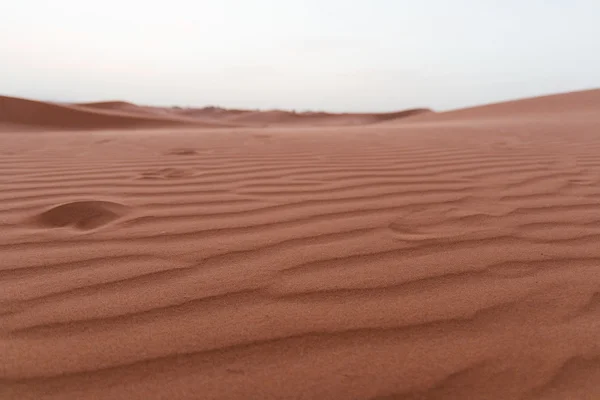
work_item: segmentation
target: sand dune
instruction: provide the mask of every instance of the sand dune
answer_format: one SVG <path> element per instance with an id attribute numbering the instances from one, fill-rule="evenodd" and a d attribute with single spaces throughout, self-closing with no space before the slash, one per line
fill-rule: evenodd
<path id="1" fill-rule="evenodd" d="M 598 104 L 600 104 L 600 89 L 593 89 L 584 91 L 574 92 L 558 95 L 550 95 L 505 102 L 474 107 L 445 112 L 424 114 L 412 116 L 410 122 L 438 121 L 495 119 L 539 117 L 546 120 L 560 118 L 564 112 L 577 113 L 598 113 Z"/>
<path id="2" fill-rule="evenodd" d="M 246 126 L 261 127 L 273 126 L 277 127 L 292 126 L 341 126 L 364 125 L 391 120 L 398 120 L 423 114 L 432 113 L 431 109 L 412 109 L 386 113 L 338 113 L 316 112 L 296 112 L 281 110 L 252 110 L 230 109 L 215 107 L 206 107 L 204 108 L 172 109 L 168 111 L 179 115 L 213 121 L 223 121 Z M 118 106 L 124 108 L 131 106 Z"/>
<path id="3" fill-rule="evenodd" d="M 81 103 L 76 103 L 71 105 L 81 108 L 93 110 L 100 110 L 115 111 L 123 113 L 133 114 L 154 115 L 160 117 L 168 116 L 170 118 L 184 117 L 184 119 L 189 120 L 188 116 L 182 113 L 177 112 L 179 109 L 168 107 L 142 106 L 127 102 L 121 101 L 105 101 L 103 102 Z"/>
<path id="4" fill-rule="evenodd" d="M 296 125 L 319 126 L 338 126 L 361 125 L 369 124 L 389 120 L 398 120 L 407 117 L 431 112 L 431 110 L 425 109 L 413 109 L 398 112 L 388 113 L 366 113 L 362 114 L 358 113 L 337 114 L 329 113 L 314 113 L 310 112 L 300 113 L 279 110 L 250 112 L 244 113 L 237 113 L 226 120 L 239 123 L 266 125 L 274 126 Z"/>
<path id="5" fill-rule="evenodd" d="M 4 96 L 0 96 L 0 129 L 11 130 L 19 128 L 54 129 L 140 129 L 188 126 L 198 128 L 286 126 L 341 126 L 370 124 L 386 120 L 400 119 L 432 111 L 425 109 L 405 110 L 391 113 L 357 114 L 300 113 L 278 110 L 265 111 L 233 110 L 211 107 L 193 109 L 142 106 L 122 101 L 109 101 L 88 103 L 62 104 L 35 101 Z"/>
<path id="6" fill-rule="evenodd" d="M 120 110 L 133 108 L 137 108 L 138 106 L 132 103 L 127 102 L 123 101 L 104 101 L 102 102 L 80 103 L 76 103 L 72 105 L 83 107 L 96 109 L 111 110 Z"/>
<path id="7" fill-rule="evenodd" d="M 201 108 L 189 108 L 175 109 L 174 112 L 180 115 L 199 118 L 218 119 L 228 119 L 238 115 L 253 112 L 249 110 L 233 109 L 229 109 L 211 106 L 207 107 Z"/>
<path id="8" fill-rule="evenodd" d="M 210 127 L 231 126 L 213 122 L 207 122 L 195 119 L 183 118 L 178 116 L 160 115 L 156 113 L 146 113 L 150 115 L 137 115 L 140 110 L 125 110 L 121 107 L 106 108 L 98 107 L 84 107 L 72 105 L 62 105 L 3 96 L 0 96 L 0 127 L 9 126 L 13 129 L 17 127 L 25 127 L 41 129 L 99 129 L 152 128 L 172 126 Z"/>
<path id="9" fill-rule="evenodd" d="M 590 91 L 499 104 L 448 113 L 417 116 L 378 124 L 337 127 L 197 129 L 187 126 L 165 130 L 97 130 L 74 135 L 53 128 L 129 126 L 111 114 L 3 98 L 2 121 L 50 127 L 56 131 L 25 136 L 6 127 L 0 135 L 0 399 L 451 399 L 599 399 L 600 391 L 600 95 Z M 254 114 L 272 121 L 291 119 L 289 114 Z"/>

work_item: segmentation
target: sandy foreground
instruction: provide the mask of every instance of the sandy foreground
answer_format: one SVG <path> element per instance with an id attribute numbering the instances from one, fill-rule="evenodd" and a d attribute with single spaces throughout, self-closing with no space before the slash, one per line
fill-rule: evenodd
<path id="1" fill-rule="evenodd" d="M 0 96 L 0 399 L 507 399 L 600 399 L 600 89 L 440 113 L 419 110 L 381 115 L 230 111 L 218 109 L 166 109 L 113 102 L 65 106 Z"/>

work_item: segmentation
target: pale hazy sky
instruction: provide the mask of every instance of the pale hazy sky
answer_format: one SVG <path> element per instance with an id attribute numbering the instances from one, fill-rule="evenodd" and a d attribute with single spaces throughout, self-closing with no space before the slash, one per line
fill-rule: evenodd
<path id="1" fill-rule="evenodd" d="M 144 104 L 306 109 L 340 111 L 382 111 L 424 106 L 442 110 L 533 95 L 600 87 L 600 0 L 210 0 L 100 0 L 13 0 L 0 3 L 0 94 L 48 100 L 81 101 L 123 99 Z"/>

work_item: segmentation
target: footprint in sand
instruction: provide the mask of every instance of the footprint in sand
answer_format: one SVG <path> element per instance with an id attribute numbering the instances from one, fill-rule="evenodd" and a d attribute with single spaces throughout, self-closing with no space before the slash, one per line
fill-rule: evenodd
<path id="1" fill-rule="evenodd" d="M 114 139 L 103 139 L 99 140 L 93 143 L 96 144 L 104 144 L 109 143 L 114 141 Z"/>
<path id="2" fill-rule="evenodd" d="M 139 179 L 152 180 L 173 179 L 189 177 L 193 176 L 193 171 L 185 169 L 179 168 L 161 168 L 163 169 L 158 169 L 146 171 L 140 174 Z"/>
<path id="3" fill-rule="evenodd" d="M 33 217 L 31 222 L 38 227 L 47 228 L 59 228 L 70 227 L 78 230 L 85 231 L 98 228 L 120 219 L 130 212 L 130 208 L 123 204 L 105 201 L 75 201 L 55 206 Z"/>
<path id="4" fill-rule="evenodd" d="M 270 134 L 253 134 L 252 136 L 257 139 L 268 140 L 272 138 L 272 135 Z"/>
<path id="5" fill-rule="evenodd" d="M 172 149 L 165 153 L 167 155 L 188 156 L 197 155 L 198 153 L 195 149 L 189 148 L 175 148 L 177 149 Z"/>
<path id="6" fill-rule="evenodd" d="M 495 217 L 488 215 L 475 212 L 468 212 L 455 207 L 441 208 L 424 209 L 412 212 L 405 215 L 389 224 L 388 227 L 393 233 L 396 238 L 408 241 L 414 241 L 434 239 L 441 239 L 467 235 L 471 234 L 489 232 L 493 228 L 491 222 Z"/>

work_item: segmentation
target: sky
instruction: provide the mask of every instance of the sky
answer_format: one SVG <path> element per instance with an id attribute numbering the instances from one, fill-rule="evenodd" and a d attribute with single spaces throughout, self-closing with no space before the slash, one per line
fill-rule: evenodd
<path id="1" fill-rule="evenodd" d="M 344 111 L 388 111 L 427 106 L 439 111 L 537 95 L 600 87 L 600 0 L 281 0 L 106 0 L 100 1 L 64 0 L 20 0 L 0 2 L 0 94 L 41 100 L 74 102 L 109 100 L 125 100 L 147 105 L 216 106 L 245 108 Z"/>

